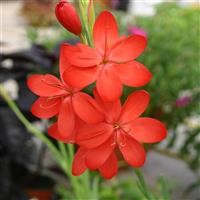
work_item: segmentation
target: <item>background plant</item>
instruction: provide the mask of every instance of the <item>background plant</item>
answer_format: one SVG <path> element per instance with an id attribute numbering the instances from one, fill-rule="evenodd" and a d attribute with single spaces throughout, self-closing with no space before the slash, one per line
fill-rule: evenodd
<path id="1" fill-rule="evenodd" d="M 199 12 L 199 8 L 195 8 L 181 7 L 174 3 L 164 3 L 158 5 L 156 8 L 156 15 L 149 17 L 137 17 L 125 20 L 120 16 L 124 13 L 118 13 L 118 18 L 120 22 L 121 32 L 124 33 L 127 31 L 127 24 L 141 28 L 147 32 L 148 38 L 148 47 L 145 54 L 144 54 L 138 59 L 149 68 L 153 74 L 155 74 L 152 80 L 145 88 L 150 92 L 156 94 L 151 96 L 152 103 L 149 107 L 147 114 L 148 115 L 158 118 L 165 122 L 170 130 L 167 140 L 164 145 L 166 149 L 172 150 L 176 148 L 176 154 L 181 158 L 186 160 L 190 167 L 198 169 L 199 165 L 199 151 L 200 147 L 199 134 L 199 123 L 198 119 L 200 114 L 200 89 L 199 85 L 200 69 L 199 53 L 200 46 L 198 20 Z M 133 90 L 127 87 L 124 93 L 124 99 Z M 179 139 L 185 140 L 181 146 L 176 146 Z M 180 134 L 180 125 L 184 127 Z M 197 121 L 194 126 L 192 120 Z"/>

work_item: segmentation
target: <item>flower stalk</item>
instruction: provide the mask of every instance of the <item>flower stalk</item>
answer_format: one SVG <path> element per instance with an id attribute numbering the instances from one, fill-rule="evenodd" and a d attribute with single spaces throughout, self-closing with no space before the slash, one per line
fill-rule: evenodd
<path id="1" fill-rule="evenodd" d="M 76 4 L 80 12 L 80 15 L 82 20 L 83 30 L 81 36 L 80 34 L 80 38 L 83 43 L 88 45 L 91 46 L 93 45 L 92 36 L 92 32 L 93 26 L 95 19 L 94 9 L 93 2 L 92 0 L 86 0 L 88 1 L 82 0 L 75 0 L 75 4 Z"/>
<path id="2" fill-rule="evenodd" d="M 93 32 L 93 28 L 95 21 L 95 13 L 94 4 L 94 0 L 89 0 L 88 6 L 87 10 L 88 8 L 88 27 L 90 35 L 90 38 L 92 38 Z"/>
<path id="3" fill-rule="evenodd" d="M 135 170 L 135 174 L 137 175 L 138 180 L 137 184 L 139 189 L 144 196 L 147 200 L 155 200 L 150 191 L 146 183 L 142 173 L 140 169 L 136 168 L 133 170 Z"/>
<path id="4" fill-rule="evenodd" d="M 57 161 L 59 161 L 61 160 L 61 156 L 59 152 L 53 144 L 48 138 L 45 134 L 40 131 L 29 122 L 20 110 L 16 104 L 10 97 L 8 93 L 0 83 L 0 95 L 5 101 L 13 112 L 14 112 L 16 116 L 20 121 L 26 128 L 26 129 L 43 142 L 47 146 L 50 151 L 54 156 Z"/>

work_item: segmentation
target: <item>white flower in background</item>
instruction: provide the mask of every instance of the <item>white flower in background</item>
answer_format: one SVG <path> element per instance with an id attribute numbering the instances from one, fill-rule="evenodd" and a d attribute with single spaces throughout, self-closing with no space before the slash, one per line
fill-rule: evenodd
<path id="1" fill-rule="evenodd" d="M 2 83 L 2 84 L 5 89 L 6 89 L 10 96 L 12 100 L 14 100 L 18 99 L 19 86 L 18 85 L 17 81 L 16 81 L 13 79 L 9 79 L 5 81 Z"/>
<path id="2" fill-rule="evenodd" d="M 193 129 L 196 129 L 200 127 L 200 115 L 196 115 L 188 117 L 185 121 L 188 126 Z"/>

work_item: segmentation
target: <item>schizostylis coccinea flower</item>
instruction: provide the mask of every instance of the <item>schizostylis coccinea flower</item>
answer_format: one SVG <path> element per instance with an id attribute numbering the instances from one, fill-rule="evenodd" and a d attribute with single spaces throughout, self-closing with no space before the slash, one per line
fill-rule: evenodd
<path id="1" fill-rule="evenodd" d="M 66 44 L 63 56 L 67 59 L 72 66 L 65 71 L 64 76 L 67 83 L 72 86 L 77 87 L 84 87 L 95 81 L 98 92 L 105 101 L 113 101 L 121 97 L 122 91 L 122 84 L 134 87 L 142 86 L 148 83 L 151 78 L 151 73 L 144 65 L 134 60 L 145 50 L 147 42 L 145 37 L 137 35 L 133 35 L 126 37 L 125 36 L 119 37 L 117 24 L 112 14 L 107 11 L 103 11 L 97 18 L 93 30 L 93 36 L 94 48 L 80 43 L 74 46 Z"/>
<path id="2" fill-rule="evenodd" d="M 84 121 L 90 121 L 90 123 L 96 123 L 102 120 L 103 116 L 97 112 L 99 107 L 92 97 L 87 94 L 80 91 L 83 88 L 75 88 L 68 86 L 63 77 L 63 73 L 69 65 L 67 61 L 62 59 L 63 57 L 61 56 L 60 62 L 59 67 L 60 65 L 60 79 L 52 75 L 48 74 L 44 75 L 40 74 L 36 74 L 28 76 L 27 84 L 30 90 L 36 95 L 40 96 L 31 107 L 31 112 L 36 116 L 40 118 L 45 118 L 47 119 L 56 116 L 58 117 L 58 122 L 57 122 L 60 138 L 69 138 L 74 131 L 77 116 Z M 62 55 L 63 49 L 61 46 L 61 50 L 60 54 Z M 93 116 L 95 112 L 97 115 Z"/>
<path id="3" fill-rule="evenodd" d="M 76 141 L 80 146 L 80 150 L 75 157 L 73 168 L 73 174 L 79 175 L 85 171 L 87 167 L 92 170 L 99 169 L 102 175 L 106 178 L 110 178 L 116 174 L 117 170 L 117 159 L 115 153 L 116 149 L 119 149 L 127 163 L 133 167 L 141 167 L 145 161 L 145 151 L 141 143 L 156 143 L 164 139 L 167 133 L 165 125 L 156 119 L 145 117 L 140 117 L 147 107 L 150 97 L 148 93 L 143 90 L 138 90 L 140 91 L 133 92 L 127 99 L 122 107 L 119 100 L 111 103 L 109 102 L 104 102 L 99 95 L 97 91 L 95 91 L 95 98 L 104 111 L 104 120 L 94 125 L 90 125 L 88 124 L 81 127 L 78 131 L 76 137 Z M 82 162 L 82 165 L 77 165 L 78 162 Z"/>

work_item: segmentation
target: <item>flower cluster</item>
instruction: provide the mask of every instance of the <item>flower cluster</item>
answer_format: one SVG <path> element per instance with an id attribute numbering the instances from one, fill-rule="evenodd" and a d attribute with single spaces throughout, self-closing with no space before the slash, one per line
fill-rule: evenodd
<path id="1" fill-rule="evenodd" d="M 34 115 L 40 118 L 51 118 L 55 116 L 57 120 L 54 124 L 49 127 L 48 132 L 51 137 L 64 142 L 77 144 L 79 147 L 75 155 L 72 166 L 72 173 L 75 175 L 81 175 L 86 169 L 99 170 L 103 177 L 108 178 L 112 178 L 117 172 L 118 167 L 117 165 L 118 161 L 116 151 L 120 152 L 128 164 L 134 167 L 141 167 L 145 161 L 145 151 L 142 143 L 155 143 L 163 140 L 166 136 L 166 127 L 158 120 L 146 117 L 140 117 L 147 107 L 149 102 L 150 96 L 145 90 L 138 90 L 129 95 L 123 106 L 120 100 L 123 90 L 123 85 L 135 87 L 146 85 L 152 78 L 151 72 L 142 64 L 135 60 L 144 50 L 147 44 L 147 39 L 141 35 L 119 36 L 118 31 L 117 24 L 113 15 L 107 11 L 103 11 L 96 19 L 93 29 L 93 47 L 80 43 L 75 45 L 65 44 L 61 45 L 59 63 L 60 79 L 50 74 L 44 75 L 32 75 L 28 77 L 27 84 L 31 91 L 37 95 L 40 96 L 32 106 L 31 110 Z M 82 29 L 80 20 L 72 5 L 64 1 L 60 1 L 56 8 L 56 15 L 61 24 L 70 31 L 77 35 L 81 34 Z M 94 82 L 97 83 L 93 92 L 94 98 L 81 90 Z"/>

